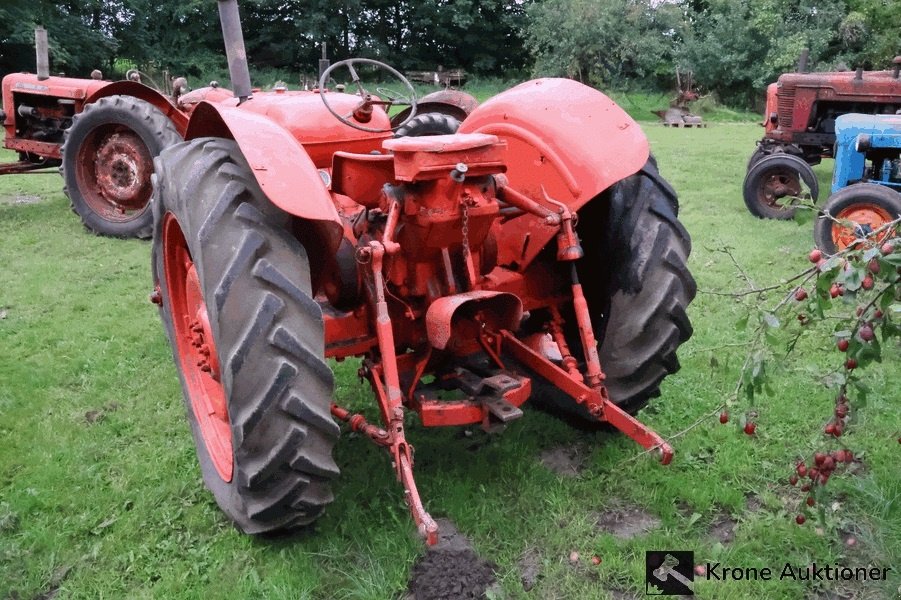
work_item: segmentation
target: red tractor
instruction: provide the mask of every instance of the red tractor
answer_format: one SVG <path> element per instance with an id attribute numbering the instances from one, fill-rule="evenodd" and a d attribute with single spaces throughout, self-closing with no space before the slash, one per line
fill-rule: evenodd
<path id="1" fill-rule="evenodd" d="M 99 71 L 94 72 L 91 79 L 49 76 L 46 30 L 38 29 L 36 33 L 38 74 L 16 73 L 3 77 L 0 119 L 5 130 L 4 147 L 19 153 L 19 161 L 0 165 L 0 175 L 26 172 L 59 165 L 72 206 L 88 229 L 98 234 L 122 237 L 149 237 L 152 231 L 152 212 L 149 208 L 153 160 L 165 147 L 181 141 L 192 109 L 202 100 L 215 102 L 233 98 L 231 91 L 215 87 L 208 87 L 187 93 L 185 79 L 177 79 L 169 95 L 141 83 L 139 74 L 131 72 L 129 81 L 104 82 Z"/>
<path id="2" fill-rule="evenodd" d="M 413 412 L 423 427 L 479 425 L 494 432 L 520 417 L 527 400 L 588 426 L 612 425 L 668 464 L 673 449 L 633 416 L 660 391 L 662 378 L 680 368 L 675 351 L 692 333 L 686 311 L 696 287 L 686 265 L 691 240 L 677 218 L 677 196 L 660 175 L 640 127 L 604 94 L 569 79 L 541 79 L 523 83 L 489 100 L 466 116 L 455 135 L 395 138 L 386 107 L 416 103 L 409 82 L 387 65 L 364 59 L 341 61 L 324 71 L 317 91 L 251 94 L 236 0 L 218 0 L 236 100 L 229 103 L 201 102 L 190 117 L 183 142 L 166 148 L 156 161 L 154 184 L 153 293 L 178 369 L 203 477 L 221 508 L 242 531 L 255 534 L 308 525 L 323 513 L 339 470 L 331 454 L 342 422 L 388 451 L 419 533 L 432 545 L 438 528 L 423 506 L 413 476 L 414 451 L 406 432 Z M 371 383 L 381 419 L 378 424 L 337 404 L 328 359 L 362 358 L 359 374 Z M 383 68 L 406 89 L 384 100 L 367 92 L 359 74 L 364 66 Z M 326 90 L 331 73 L 346 67 L 357 94 Z"/>
<path id="3" fill-rule="evenodd" d="M 901 56 L 897 56 L 891 71 L 857 71 L 810 73 L 790 73 L 781 75 L 777 82 L 768 86 L 764 121 L 765 135 L 750 158 L 743 188 L 744 201 L 752 214 L 761 218 L 790 219 L 794 213 L 790 199 L 802 197 L 817 201 L 819 187 L 811 166 L 834 155 L 835 121 L 838 116 L 849 113 L 876 114 L 894 114 L 901 109 Z"/>

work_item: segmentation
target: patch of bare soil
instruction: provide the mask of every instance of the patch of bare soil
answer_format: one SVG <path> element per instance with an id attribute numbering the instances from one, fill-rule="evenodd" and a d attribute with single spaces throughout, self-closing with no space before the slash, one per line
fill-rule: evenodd
<path id="1" fill-rule="evenodd" d="M 630 539 L 658 527 L 661 522 L 659 518 L 640 507 L 634 506 L 623 506 L 609 509 L 602 512 L 593 513 L 598 528 L 621 539 Z"/>
<path id="2" fill-rule="evenodd" d="M 752 512 L 757 512 L 763 509 L 763 502 L 758 495 L 752 493 L 746 496 L 746 505 L 747 511 Z"/>
<path id="3" fill-rule="evenodd" d="M 541 557 L 537 549 L 533 548 L 529 548 L 526 552 L 524 552 L 518 563 L 523 590 L 528 592 L 535 586 L 541 576 Z"/>
<path id="4" fill-rule="evenodd" d="M 541 453 L 539 458 L 542 465 L 559 476 L 564 477 L 578 477 L 582 472 L 585 459 L 584 449 L 576 445 L 571 446 L 560 446 L 546 450 Z"/>
<path id="5" fill-rule="evenodd" d="M 467 538 L 458 531 L 451 521 L 438 518 L 439 540 L 435 546 L 429 548 L 424 556 L 420 557 L 414 565 L 408 587 L 410 597 L 416 600 L 464 600 L 485 598 L 488 590 L 496 581 L 495 573 L 496 565 L 482 559 L 476 554 Z"/>
<path id="6" fill-rule="evenodd" d="M 712 539 L 723 544 L 728 544 L 734 541 L 735 533 L 737 522 L 729 516 L 721 512 L 714 518 L 708 531 L 708 536 Z"/>

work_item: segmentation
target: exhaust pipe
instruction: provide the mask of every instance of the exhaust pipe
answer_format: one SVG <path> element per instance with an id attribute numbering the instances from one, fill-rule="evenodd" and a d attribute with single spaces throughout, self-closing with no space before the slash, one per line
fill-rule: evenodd
<path id="1" fill-rule="evenodd" d="M 808 68 L 809 54 L 809 48 L 803 48 L 799 55 L 797 66 L 797 73 L 806 73 Z"/>
<path id="2" fill-rule="evenodd" d="M 218 0 L 218 7 L 232 86 L 234 95 L 239 98 L 239 105 L 251 97 L 251 83 L 237 0 Z"/>
<path id="3" fill-rule="evenodd" d="M 37 78 L 42 81 L 50 78 L 49 69 L 49 47 L 47 31 L 41 26 L 35 29 L 36 66 Z"/>

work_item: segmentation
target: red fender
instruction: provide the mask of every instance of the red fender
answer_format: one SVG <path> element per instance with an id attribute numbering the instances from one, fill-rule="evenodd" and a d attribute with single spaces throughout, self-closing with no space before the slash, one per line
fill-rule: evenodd
<path id="1" fill-rule="evenodd" d="M 334 254 L 343 235 L 343 226 L 328 190 L 318 170 L 301 144 L 284 128 L 266 116 L 226 104 L 201 102 L 193 112 L 185 136 L 186 140 L 202 137 L 221 137 L 235 140 L 260 187 L 270 201 L 285 212 L 316 225 L 324 251 Z"/>
<path id="2" fill-rule="evenodd" d="M 93 103 L 101 98 L 116 95 L 131 96 L 152 104 L 171 120 L 179 134 L 184 136 L 188 123 L 188 117 L 181 111 L 165 96 L 159 92 L 143 84 L 127 80 L 109 83 L 93 93 L 86 99 L 85 103 Z"/>
<path id="3" fill-rule="evenodd" d="M 462 123 L 459 133 L 489 133 L 507 141 L 507 177 L 512 187 L 544 205 L 548 199 L 565 204 L 570 210 L 575 211 L 613 184 L 635 173 L 644 166 L 649 156 L 649 144 L 638 124 L 612 100 L 599 91 L 569 79 L 547 78 L 525 82 L 490 99 L 473 111 Z M 502 244 L 499 257 L 500 264 L 516 265 L 523 270 L 551 239 L 557 230 L 528 214 L 504 222 L 503 238 L 528 241 L 523 245 Z"/>

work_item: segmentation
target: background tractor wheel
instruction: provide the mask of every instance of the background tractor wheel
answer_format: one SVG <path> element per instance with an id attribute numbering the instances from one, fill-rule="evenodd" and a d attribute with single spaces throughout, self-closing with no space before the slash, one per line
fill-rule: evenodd
<path id="1" fill-rule="evenodd" d="M 460 126 L 460 121 L 452 116 L 435 112 L 418 115 L 411 119 L 405 124 L 396 130 L 394 137 L 412 137 L 451 134 L 455 133 Z"/>
<path id="2" fill-rule="evenodd" d="M 808 198 L 815 202 L 818 197 L 818 182 L 811 168 L 804 160 L 786 153 L 776 153 L 761 158 L 748 170 L 743 187 L 743 197 L 748 210 L 756 217 L 786 220 L 792 218 L 796 209 L 780 206 L 779 202 L 784 198 Z"/>
<path id="3" fill-rule="evenodd" d="M 65 184 L 64 191 L 70 199 L 72 207 L 87 228 L 97 234 L 118 237 L 148 238 L 153 232 L 153 214 L 149 207 L 152 190 L 153 159 L 165 148 L 182 140 L 169 119 L 152 104 L 134 97 L 113 95 L 84 106 L 84 111 L 74 116 L 72 126 L 66 130 L 62 153 L 61 173 Z"/>
<path id="4" fill-rule="evenodd" d="M 758 162 L 763 158 L 770 155 L 770 153 L 763 150 L 763 149 L 759 144 L 750 157 L 747 164 L 747 170 L 749 170 Z"/>
<path id="5" fill-rule="evenodd" d="M 633 415 L 652 398 L 658 396 L 662 379 L 679 369 L 676 349 L 691 336 L 692 329 L 685 310 L 696 294 L 696 284 L 687 267 L 691 244 L 689 235 L 677 219 L 678 203 L 675 192 L 659 174 L 654 160 L 650 159 L 641 171 L 619 182 L 582 208 L 579 215 L 585 257 L 577 264 L 598 341 L 601 366 L 607 376 L 606 383 L 612 401 Z M 592 427 L 599 424 L 585 408 L 542 382 L 536 382 L 535 402 L 581 425 Z M 578 334 L 574 329 L 574 316 L 567 318 L 569 346 L 574 352 L 581 348 Z"/>
<path id="6" fill-rule="evenodd" d="M 901 217 L 901 193 L 881 185 L 869 183 L 857 183 L 842 189 L 832 195 L 822 207 L 822 212 L 827 212 L 834 218 L 855 223 L 855 228 L 849 228 L 825 217 L 818 218 L 814 226 L 814 239 L 817 247 L 827 254 L 833 254 L 853 244 L 856 239 L 863 237 L 892 221 Z M 898 234 L 901 229 L 896 227 L 879 235 L 875 243 Z"/>
<path id="7" fill-rule="evenodd" d="M 161 317 L 173 351 L 204 481 L 225 513 L 246 533 L 263 533 L 310 524 L 333 498 L 329 482 L 339 474 L 331 453 L 340 431 L 330 415 L 334 376 L 324 361 L 324 327 L 320 307 L 311 297 L 310 267 L 305 249 L 286 230 L 290 218 L 267 201 L 235 143 L 229 139 L 205 138 L 170 146 L 156 161 L 154 213 L 153 273 L 162 293 Z"/>

